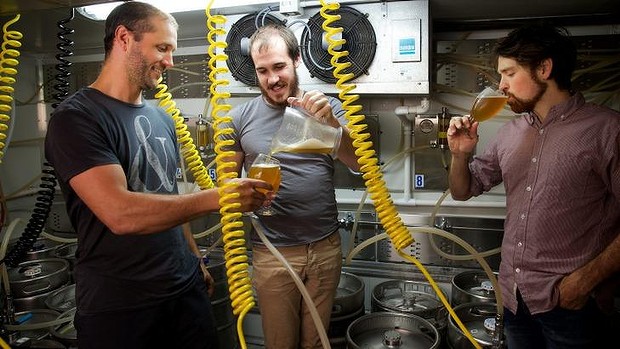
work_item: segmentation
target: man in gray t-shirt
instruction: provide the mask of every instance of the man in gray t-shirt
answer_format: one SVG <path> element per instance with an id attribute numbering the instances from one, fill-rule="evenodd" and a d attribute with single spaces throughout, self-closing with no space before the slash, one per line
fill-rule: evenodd
<path id="1" fill-rule="evenodd" d="M 323 327 L 328 328 L 333 301 L 340 278 L 342 259 L 337 218 L 338 213 L 333 182 L 335 158 L 328 154 L 303 154 L 279 152 L 272 155 L 280 161 L 281 171 L 281 184 L 272 205 L 276 212 L 274 216 L 263 216 L 259 218 L 268 239 L 283 255 L 304 283 L 318 311 Z M 237 173 L 241 173 L 241 165 L 247 171 L 259 153 L 269 154 L 272 140 L 281 125 L 285 109 L 289 104 L 307 110 L 314 118 L 335 128 L 343 127 L 341 143 L 336 157 L 353 170 L 359 169 L 352 142 L 347 129 L 343 126 L 346 122 L 341 102 L 318 91 L 300 91 L 296 70 L 300 63 L 299 48 L 294 34 L 284 26 L 267 25 L 258 29 L 251 39 L 250 48 L 262 95 L 233 109 L 230 114 L 233 119 L 229 126 L 235 131 L 224 138 L 235 140 L 235 144 L 226 149 L 235 151 L 234 159 L 237 164 Z M 266 348 L 290 349 L 322 347 L 316 327 L 298 288 L 284 267 L 267 249 L 257 235 L 252 234 L 253 279 L 261 315 Z"/>

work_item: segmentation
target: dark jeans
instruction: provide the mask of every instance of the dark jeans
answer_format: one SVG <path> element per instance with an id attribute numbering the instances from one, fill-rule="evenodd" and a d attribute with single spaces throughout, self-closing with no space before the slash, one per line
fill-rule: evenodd
<path id="1" fill-rule="evenodd" d="M 169 300 L 155 306 L 136 310 L 114 312 L 92 315 L 75 315 L 75 324 L 78 340 L 78 348 L 83 349 L 208 349 L 218 348 L 218 338 L 210 302 L 204 282 L 197 282 L 195 286 L 185 293 L 174 299 Z"/>
<path id="2" fill-rule="evenodd" d="M 612 325 L 611 317 L 600 311 L 595 301 L 591 298 L 583 309 L 577 310 L 568 310 L 557 307 L 548 312 L 532 315 L 518 293 L 518 304 L 517 315 L 505 308 L 504 315 L 504 332 L 508 349 L 582 349 L 607 348 L 602 343 L 612 343 L 612 335 L 612 331 L 611 326 L 617 327 Z"/>

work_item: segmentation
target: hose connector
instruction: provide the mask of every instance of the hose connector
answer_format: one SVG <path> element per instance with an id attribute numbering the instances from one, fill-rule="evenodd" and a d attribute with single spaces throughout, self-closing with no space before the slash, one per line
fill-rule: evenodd
<path id="1" fill-rule="evenodd" d="M 503 349 L 504 347 L 503 327 L 503 314 L 499 313 L 497 313 L 495 319 L 495 328 L 492 339 L 492 348 L 495 349 Z"/>

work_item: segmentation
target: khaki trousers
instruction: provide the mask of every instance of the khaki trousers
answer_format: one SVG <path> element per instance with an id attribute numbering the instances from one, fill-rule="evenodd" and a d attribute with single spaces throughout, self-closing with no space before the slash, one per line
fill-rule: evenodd
<path id="1" fill-rule="evenodd" d="M 255 244 L 252 249 L 253 268 L 252 277 L 261 316 L 266 349 L 319 349 L 323 348 L 317 329 L 308 307 L 287 269 L 262 245 Z M 305 245 L 277 248 L 300 278 L 314 302 L 326 332 L 328 328 L 334 300 L 341 273 L 342 259 L 340 236 L 337 231 L 322 240 Z"/>

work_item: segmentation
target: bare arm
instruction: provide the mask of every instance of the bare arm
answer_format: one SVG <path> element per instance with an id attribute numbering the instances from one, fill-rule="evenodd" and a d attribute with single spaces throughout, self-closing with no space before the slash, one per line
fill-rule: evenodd
<path id="1" fill-rule="evenodd" d="M 204 280 L 208 290 L 209 295 L 212 296 L 214 291 L 214 280 L 203 261 L 201 252 L 193 236 L 189 222 L 183 225 L 183 232 L 188 244 L 189 249 L 191 250 L 193 254 L 197 256 L 200 260 L 200 266 L 203 273 Z"/>
<path id="2" fill-rule="evenodd" d="M 470 156 L 478 141 L 477 129 L 479 124 L 476 121 L 472 125 L 467 117 L 455 117 L 450 120 L 450 125 L 447 132 L 447 137 L 452 156 L 448 180 L 451 194 L 455 200 L 466 200 L 472 197 L 470 190 L 470 185 L 471 175 L 468 164 Z"/>
<path id="3" fill-rule="evenodd" d="M 155 233 L 176 226 L 200 216 L 219 209 L 219 194 L 216 188 L 198 192 L 180 195 L 169 195 L 134 192 L 128 190 L 124 172 L 118 164 L 110 164 L 92 168 L 72 178 L 69 183 L 76 193 L 102 222 L 115 234 L 146 234 Z M 254 191 L 254 187 L 269 188 L 268 184 L 261 180 L 243 179 L 235 189 L 239 194 L 237 201 L 240 205 L 239 212 L 251 211 L 259 207 L 265 198 L 264 194 Z"/>
<path id="4" fill-rule="evenodd" d="M 349 130 L 346 127 L 342 126 L 343 129 L 341 142 L 337 153 L 338 159 L 342 162 L 353 171 L 360 171 L 360 165 L 357 160 L 359 159 L 355 153 L 355 148 L 352 143 L 353 143 L 353 139 L 351 138 Z"/>

